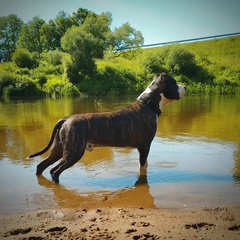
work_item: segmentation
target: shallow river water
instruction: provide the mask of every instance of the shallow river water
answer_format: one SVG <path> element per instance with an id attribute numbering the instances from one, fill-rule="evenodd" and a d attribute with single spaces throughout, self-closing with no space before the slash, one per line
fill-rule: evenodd
<path id="1" fill-rule="evenodd" d="M 208 97 L 196 96 L 188 96 L 165 107 L 158 121 L 158 127 L 156 135 L 152 143 L 148 159 L 149 166 L 147 177 L 138 177 L 138 152 L 134 149 L 102 147 L 94 148 L 93 152 L 86 152 L 83 158 L 72 167 L 61 174 L 59 185 L 52 182 L 49 171 L 51 167 L 45 170 L 42 177 L 35 177 L 36 166 L 46 155 L 26 160 L 27 156 L 43 148 L 48 141 L 54 124 L 59 118 L 75 113 L 111 111 L 125 106 L 135 101 L 136 96 L 127 97 L 102 98 L 101 104 L 97 105 L 93 102 L 100 99 L 88 98 L 60 99 L 55 100 L 49 99 L 29 101 L 14 101 L 0 102 L 0 213 L 9 212 L 18 212 L 49 207 L 75 207 L 79 208 L 108 206 L 125 207 L 189 208 L 196 207 L 239 206 L 240 200 L 240 96 L 212 96 Z"/>

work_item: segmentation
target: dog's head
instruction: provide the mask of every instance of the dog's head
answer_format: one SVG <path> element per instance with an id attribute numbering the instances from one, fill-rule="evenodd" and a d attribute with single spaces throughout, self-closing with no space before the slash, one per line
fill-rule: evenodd
<path id="1" fill-rule="evenodd" d="M 160 73 L 155 76 L 154 81 L 158 86 L 160 90 L 161 99 L 160 104 L 160 109 L 161 109 L 166 105 L 170 103 L 175 100 L 179 100 L 179 99 L 184 97 L 186 93 L 186 88 L 183 86 L 177 84 L 175 79 L 168 75 L 164 73 Z"/>
<path id="2" fill-rule="evenodd" d="M 170 103 L 175 100 L 179 100 L 180 98 L 184 97 L 186 93 L 186 89 L 184 86 L 178 85 L 177 84 L 175 79 L 168 75 L 164 73 L 160 73 L 156 75 L 151 83 L 145 90 L 137 99 L 138 100 L 145 103 L 157 113 L 160 114 L 159 112 L 159 108 L 161 109 L 166 105 Z"/>

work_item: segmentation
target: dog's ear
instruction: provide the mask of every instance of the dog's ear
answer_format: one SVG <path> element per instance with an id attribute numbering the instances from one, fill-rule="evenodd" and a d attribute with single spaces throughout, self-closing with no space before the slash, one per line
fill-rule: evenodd
<path id="1" fill-rule="evenodd" d="M 158 73 L 155 77 L 154 79 L 156 84 L 159 86 L 160 92 L 163 92 L 166 86 L 166 77 L 167 77 L 166 73 Z"/>

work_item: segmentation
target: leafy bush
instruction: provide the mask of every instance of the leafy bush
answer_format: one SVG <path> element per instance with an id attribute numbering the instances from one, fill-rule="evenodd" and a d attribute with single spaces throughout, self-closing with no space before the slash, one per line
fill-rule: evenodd
<path id="1" fill-rule="evenodd" d="M 3 97 L 20 97 L 20 98 L 41 96 L 42 92 L 38 87 L 36 83 L 35 83 L 28 77 L 24 76 L 20 77 L 16 75 L 7 73 L 4 73 L 0 75 L 0 92 Z"/>
<path id="2" fill-rule="evenodd" d="M 50 75 L 54 74 L 55 75 L 59 75 L 63 73 L 63 69 L 61 65 L 54 66 L 50 64 L 45 63 L 47 62 L 42 62 L 38 68 L 37 68 L 35 72 L 42 73 L 40 74 Z"/>
<path id="3" fill-rule="evenodd" d="M 188 77 L 192 77 L 195 75 L 197 68 L 197 64 L 196 64 L 194 55 L 183 48 L 179 46 L 174 46 L 176 47 L 172 47 L 169 55 L 167 61 L 167 66 L 172 74 L 178 75 L 182 74 Z"/>
<path id="4" fill-rule="evenodd" d="M 13 86 L 12 84 L 12 88 L 9 88 L 8 91 L 8 95 L 11 97 L 35 97 L 41 95 L 41 93 L 37 87 L 37 86 L 34 82 L 30 80 L 26 77 L 24 77 L 22 78 L 17 80 Z"/>
<path id="5" fill-rule="evenodd" d="M 31 53 L 27 50 L 22 48 L 17 48 L 13 54 L 12 59 L 16 64 L 18 67 L 22 68 L 26 68 L 31 69 L 37 66 L 37 61 L 36 59 L 32 57 Z"/>
<path id="6" fill-rule="evenodd" d="M 81 91 L 86 92 L 91 95 L 107 95 L 111 96 L 116 95 L 133 94 L 139 91 L 136 88 L 138 79 L 133 71 L 124 68 L 120 69 L 116 67 L 110 66 L 105 66 L 105 67 L 98 70 L 98 74 L 97 74 L 93 77 L 85 79 L 79 86 L 81 90 Z"/>
<path id="7" fill-rule="evenodd" d="M 55 98 L 55 97 L 70 96 L 79 96 L 80 94 L 80 92 L 78 90 L 72 83 L 64 81 L 60 78 L 60 77 L 52 75 L 47 81 L 45 85 L 44 83 L 43 89 L 47 96 Z"/>
<path id="8" fill-rule="evenodd" d="M 161 51 L 155 51 L 153 52 L 148 52 L 145 54 L 143 56 L 141 60 L 141 64 L 143 67 L 145 72 L 148 73 L 154 74 L 162 72 L 167 72 L 167 70 L 165 66 L 165 63 L 163 59 L 163 56 L 161 55 Z"/>
<path id="9" fill-rule="evenodd" d="M 7 95 L 7 88 L 12 85 L 13 85 L 16 80 L 16 79 L 15 75 L 7 72 L 4 72 L 0 73 L 0 95 L 3 97 L 7 97 L 8 93 Z"/>
<path id="10" fill-rule="evenodd" d="M 15 72 L 16 74 L 21 75 L 28 75 L 29 77 L 30 73 L 30 70 L 27 68 L 19 68 L 21 69 L 17 69 Z"/>
<path id="11" fill-rule="evenodd" d="M 184 75 L 182 74 L 177 76 L 176 75 L 175 79 L 178 83 L 187 84 L 191 84 L 192 82 L 193 81 Z"/>
<path id="12" fill-rule="evenodd" d="M 40 87 L 44 87 L 42 86 L 47 82 L 47 78 L 45 74 L 41 73 L 40 73 L 33 75 L 34 81 L 38 84 L 39 84 Z"/>
<path id="13" fill-rule="evenodd" d="M 62 63 L 62 59 L 64 55 L 64 53 L 58 50 L 53 50 L 55 51 L 49 51 L 42 54 L 43 61 L 44 60 L 45 60 L 49 63 L 54 66 L 61 65 Z"/>

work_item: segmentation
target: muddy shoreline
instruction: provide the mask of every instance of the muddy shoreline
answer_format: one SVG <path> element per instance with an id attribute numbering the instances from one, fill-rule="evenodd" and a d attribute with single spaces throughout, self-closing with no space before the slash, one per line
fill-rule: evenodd
<path id="1" fill-rule="evenodd" d="M 85 208 L 45 209 L 15 214 L 1 214 L 0 218 L 1 232 L 0 239 L 27 239 L 31 240 L 50 239 L 182 239 L 240 239 L 240 206 L 238 207 L 229 207 L 225 208 L 221 207 L 213 208 L 173 209 L 135 208 L 121 208 L 111 207 L 88 209 Z"/>

